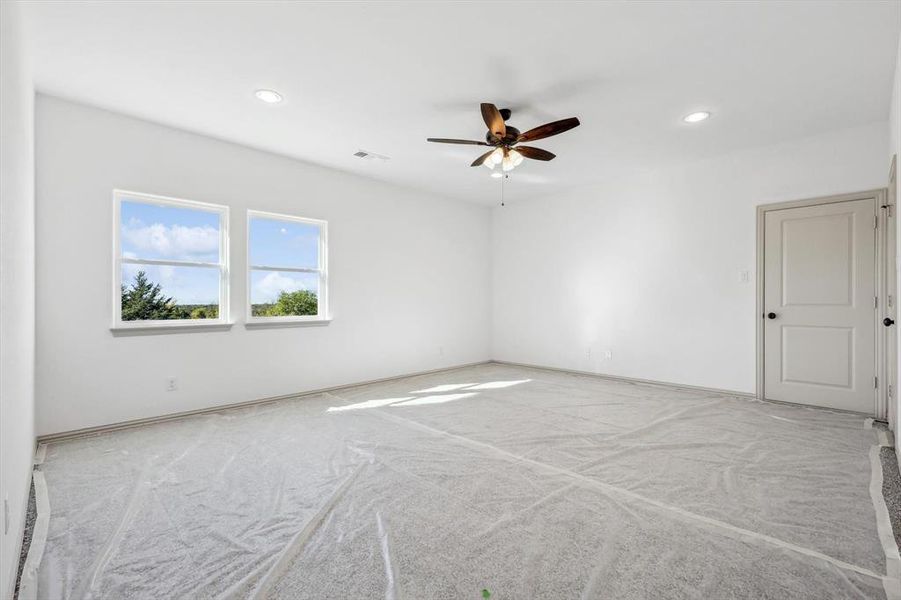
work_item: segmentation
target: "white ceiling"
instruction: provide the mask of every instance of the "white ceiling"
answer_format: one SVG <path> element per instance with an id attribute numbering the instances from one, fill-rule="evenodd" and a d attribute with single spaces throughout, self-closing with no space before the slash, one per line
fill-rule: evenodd
<path id="1" fill-rule="evenodd" d="M 551 193 L 562 187 L 589 183 L 627 169 L 668 164 L 887 119 L 901 15 L 901 2 L 821 2 L 501 3 L 268 3 L 210 2 L 46 2 L 27 5 L 34 50 L 36 86 L 40 91 L 309 161 L 465 200 L 496 203 L 499 183 L 483 168 L 469 168 L 480 148 L 426 143 L 426 136 L 481 139 L 485 131 L 477 105 L 484 100 L 515 109 L 510 123 L 524 130 L 550 120 L 578 115 L 582 127 L 532 144 L 559 154 L 551 163 L 527 161 L 515 171 L 508 192 L 519 196 Z M 287 99 L 280 105 L 266 105 L 253 98 L 256 88 L 274 88 Z M 714 117 L 698 126 L 681 123 L 682 115 L 697 110 L 711 110 Z M 390 156 L 389 162 L 365 161 L 351 156 L 359 148 Z"/>

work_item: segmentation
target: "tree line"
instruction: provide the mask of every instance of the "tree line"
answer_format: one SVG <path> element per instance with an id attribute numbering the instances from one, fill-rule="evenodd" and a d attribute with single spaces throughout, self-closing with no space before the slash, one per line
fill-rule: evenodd
<path id="1" fill-rule="evenodd" d="M 165 295 L 161 285 L 150 281 L 144 271 L 138 271 L 130 285 L 121 285 L 121 315 L 122 321 L 150 320 L 217 319 L 219 312 L 218 304 L 178 304 L 174 298 Z M 266 317 L 281 316 L 315 316 L 318 312 L 318 299 L 316 293 L 308 290 L 299 290 L 292 292 L 281 291 L 275 303 L 252 304 L 252 316 Z"/>

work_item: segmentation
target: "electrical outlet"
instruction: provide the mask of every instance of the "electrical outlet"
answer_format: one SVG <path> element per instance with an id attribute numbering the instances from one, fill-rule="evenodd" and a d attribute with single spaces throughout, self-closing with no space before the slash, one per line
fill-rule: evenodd
<path id="1" fill-rule="evenodd" d="M 607 360 L 611 360 L 613 357 L 613 353 L 612 349 L 609 349 L 605 351 L 605 359 Z"/>
<path id="2" fill-rule="evenodd" d="M 739 279 L 740 283 L 749 283 L 750 281 L 750 271 L 748 270 L 741 270 L 740 273 Z"/>
<path id="3" fill-rule="evenodd" d="M 166 391 L 176 391 L 178 388 L 177 383 L 177 379 L 178 378 L 174 377 L 167 378 Z"/>
<path id="4" fill-rule="evenodd" d="M 592 356 L 592 350 L 590 346 L 587 350 L 587 359 L 590 360 L 591 360 Z"/>

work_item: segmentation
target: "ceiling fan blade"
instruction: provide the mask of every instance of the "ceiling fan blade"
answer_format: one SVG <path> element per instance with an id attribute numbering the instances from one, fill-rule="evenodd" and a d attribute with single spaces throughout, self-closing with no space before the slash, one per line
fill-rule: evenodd
<path id="1" fill-rule="evenodd" d="M 579 119 L 575 117 L 565 119 L 545 124 L 527 131 L 519 136 L 517 141 L 521 142 L 538 140 L 562 133 L 580 125 Z"/>
<path id="2" fill-rule="evenodd" d="M 539 148 L 524 146 L 516 146 L 511 149 L 518 152 L 527 158 L 544 161 L 549 161 L 555 158 L 556 155 L 548 151 Z"/>
<path id="3" fill-rule="evenodd" d="M 469 140 L 452 139 L 442 138 L 427 138 L 428 142 L 442 143 L 457 144 L 473 145 L 490 146 L 485 142 Z"/>
<path id="4" fill-rule="evenodd" d="M 503 138 L 506 134 L 506 129 L 503 118 L 495 105 L 490 103 L 481 103 L 481 112 L 484 120 L 491 134 L 498 138 Z"/>
<path id="5" fill-rule="evenodd" d="M 473 167 L 481 166 L 489 156 L 491 156 L 497 149 L 492 149 L 477 158 L 471 165 Z"/>

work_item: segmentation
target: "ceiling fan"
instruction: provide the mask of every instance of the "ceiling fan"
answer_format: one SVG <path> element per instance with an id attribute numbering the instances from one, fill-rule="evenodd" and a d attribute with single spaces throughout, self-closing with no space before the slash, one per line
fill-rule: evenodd
<path id="1" fill-rule="evenodd" d="M 470 165 L 474 167 L 484 165 L 491 169 L 500 164 L 503 171 L 510 171 L 521 163 L 524 158 L 546 161 L 552 160 L 556 155 L 543 149 L 527 146 L 517 146 L 521 142 L 529 142 L 553 136 L 569 130 L 581 124 L 579 118 L 573 117 L 545 124 L 522 133 L 516 128 L 505 123 L 511 116 L 511 109 L 499 109 L 492 103 L 481 103 L 481 114 L 488 128 L 485 142 L 480 141 L 440 138 L 427 138 L 428 142 L 486 146 L 493 148 L 479 157 Z"/>

